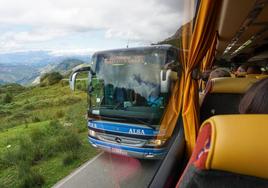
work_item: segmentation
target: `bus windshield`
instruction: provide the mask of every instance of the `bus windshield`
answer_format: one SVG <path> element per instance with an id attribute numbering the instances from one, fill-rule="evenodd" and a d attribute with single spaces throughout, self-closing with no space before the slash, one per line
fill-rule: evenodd
<path id="1" fill-rule="evenodd" d="M 144 49 L 142 50 L 129 50 L 105 52 L 97 54 L 94 58 L 93 67 L 96 74 L 91 78 L 90 97 L 90 110 L 93 115 L 97 115 L 108 118 L 118 118 L 128 122 L 132 122 L 144 124 L 157 127 L 165 107 L 167 99 L 167 94 L 161 93 L 160 90 L 160 71 L 166 61 L 166 50 L 156 49 Z"/>

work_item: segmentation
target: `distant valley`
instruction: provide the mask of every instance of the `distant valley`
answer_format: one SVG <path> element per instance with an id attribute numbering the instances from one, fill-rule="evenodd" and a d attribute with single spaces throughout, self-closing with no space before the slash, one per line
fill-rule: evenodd
<path id="1" fill-rule="evenodd" d="M 90 62 L 90 55 L 64 55 L 58 56 L 52 54 L 48 51 L 32 51 L 28 52 L 20 52 L 5 54 L 0 54 L 0 84 L 9 83 L 18 83 L 24 85 L 30 85 L 38 83 L 39 79 L 41 75 L 48 72 L 55 71 L 59 72 L 62 74 L 66 74 L 74 67 L 80 64 L 86 63 Z"/>
<path id="2" fill-rule="evenodd" d="M 24 65 L 6 64 L 0 64 L 0 83 L 17 83 L 25 85 L 31 83 L 35 78 L 39 76 L 40 73 L 37 68 L 33 67 L 29 65 Z"/>

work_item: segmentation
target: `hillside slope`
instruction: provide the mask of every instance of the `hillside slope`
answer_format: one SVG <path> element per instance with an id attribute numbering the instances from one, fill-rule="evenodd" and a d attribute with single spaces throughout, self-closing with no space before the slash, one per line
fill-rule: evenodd
<path id="1" fill-rule="evenodd" d="M 65 82 L 61 82 L 52 86 L 42 87 L 37 86 L 28 88 L 15 84 L 0 86 L 0 121 L 2 122 L 0 126 L 0 187 L 50 187 L 84 162 L 97 154 L 97 151 L 88 144 L 87 137 L 87 129 L 85 116 L 86 110 L 86 93 L 82 91 L 71 92 Z"/>

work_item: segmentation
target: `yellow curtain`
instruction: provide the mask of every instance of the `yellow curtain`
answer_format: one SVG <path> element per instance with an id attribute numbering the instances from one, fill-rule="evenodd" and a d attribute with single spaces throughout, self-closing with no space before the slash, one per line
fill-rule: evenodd
<path id="1" fill-rule="evenodd" d="M 159 131 L 158 139 L 162 138 L 164 134 L 165 139 L 166 138 L 169 138 L 172 134 L 177 122 L 177 120 L 181 111 L 182 101 L 182 97 L 180 89 L 181 88 L 183 87 L 183 81 L 184 77 L 182 77 L 182 80 L 176 82 L 174 88 L 171 90 L 173 91 L 163 117 Z"/>
<path id="2" fill-rule="evenodd" d="M 172 94 L 166 109 L 165 113 L 161 122 L 160 131 L 159 130 L 160 134 L 159 133 L 158 138 L 161 138 L 163 134 L 167 138 L 169 138 L 172 134 L 177 122 L 179 115 L 181 112 L 182 106 L 183 92 L 182 88 L 184 87 L 184 73 L 183 71 L 181 77 L 180 75 L 180 80 L 178 80 L 175 84 L 174 88 L 172 90 Z M 180 52 L 179 50 L 180 61 L 182 62 L 186 62 L 187 60 L 187 55 L 191 36 L 193 24 L 192 21 L 181 27 L 181 35 L 183 36 L 179 41 L 179 46 Z M 183 65 L 183 69 L 185 69 L 184 64 L 181 65 Z"/>
<path id="3" fill-rule="evenodd" d="M 199 126 L 199 115 L 198 92 L 198 85 L 197 80 L 192 79 L 192 73 L 195 68 L 200 68 L 201 63 L 208 50 L 212 43 L 215 31 L 216 19 L 218 12 L 218 8 L 220 5 L 219 1 L 211 0 L 200 0 L 199 10 L 196 18 L 193 33 L 192 30 L 193 26 L 192 21 L 182 27 L 182 34 L 180 40 L 180 55 L 181 63 L 184 69 L 183 73 L 180 80 L 176 83 L 173 89 L 172 95 L 163 118 L 161 122 L 160 130 L 160 134 L 165 133 L 169 136 L 171 135 L 176 124 L 179 114 L 181 113 L 183 118 L 185 138 L 187 147 L 188 154 L 190 155 L 194 147 Z"/>
<path id="4" fill-rule="evenodd" d="M 205 70 L 209 70 L 212 69 L 214 58 L 215 60 L 216 47 L 218 39 L 218 32 L 215 32 L 214 34 L 212 43 L 208 51 L 207 52 L 207 53 L 202 62 L 201 67 L 201 71 L 204 72 Z M 203 91 L 205 88 L 205 82 L 201 80 L 199 82 L 199 88 Z"/>
<path id="5" fill-rule="evenodd" d="M 218 38 L 218 32 L 215 32 L 214 34 L 212 43 L 202 63 L 201 70 L 204 71 L 208 69 L 211 69 L 213 65 L 214 58 L 215 58 L 216 47 Z"/>
<path id="6" fill-rule="evenodd" d="M 199 10 L 195 22 L 194 30 L 191 39 L 188 55 L 187 62 L 184 62 L 186 66 L 185 70 L 184 81 L 185 81 L 184 86 L 183 93 L 184 91 L 183 100 L 182 114 L 184 126 L 185 136 L 188 152 L 190 155 L 194 147 L 199 127 L 199 122 L 198 85 L 197 80 L 192 79 L 192 72 L 195 68 L 199 68 L 200 65 L 203 59 L 212 43 L 215 31 L 216 21 L 217 16 L 219 11 L 218 10 L 220 3 L 219 1 L 211 0 L 201 0 Z"/>

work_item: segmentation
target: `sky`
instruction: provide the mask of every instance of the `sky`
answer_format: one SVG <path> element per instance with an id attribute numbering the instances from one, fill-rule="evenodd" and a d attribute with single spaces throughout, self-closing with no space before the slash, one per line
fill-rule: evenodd
<path id="1" fill-rule="evenodd" d="M 7 53 L 19 51 L 42 50 L 49 50 L 55 53 L 89 53 L 100 50 L 118 48 L 123 48 L 127 46 L 137 46 L 148 45 L 165 39 L 174 34 L 179 27 L 187 20 L 186 11 L 184 12 L 186 6 L 183 0 L 0 0 L 0 53 Z"/>

